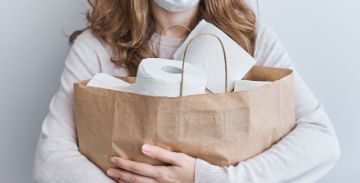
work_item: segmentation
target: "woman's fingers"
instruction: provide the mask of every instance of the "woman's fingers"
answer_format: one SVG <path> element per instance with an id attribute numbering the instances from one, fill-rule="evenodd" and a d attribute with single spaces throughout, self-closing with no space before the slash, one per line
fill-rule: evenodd
<path id="1" fill-rule="evenodd" d="M 181 161 L 181 157 L 179 153 L 169 151 L 156 146 L 145 144 L 142 146 L 142 150 L 144 154 L 154 159 L 156 159 L 162 161 L 166 163 L 169 163 L 173 165 L 179 165 Z"/>
<path id="2" fill-rule="evenodd" d="M 159 172 L 158 167 L 150 165 L 150 164 L 136 162 L 128 160 L 118 157 L 113 157 L 111 160 L 112 163 L 117 167 L 137 174 L 149 177 L 153 177 L 156 178 L 159 174 Z"/>
<path id="3" fill-rule="evenodd" d="M 124 170 L 116 169 L 109 169 L 107 172 L 108 176 L 112 177 L 116 179 L 119 179 L 118 183 L 128 183 L 126 182 L 133 183 L 156 183 L 158 182 L 154 179 L 147 177 L 135 174 Z"/>
<path id="4" fill-rule="evenodd" d="M 119 179 L 118 182 L 119 183 L 130 183 L 123 180 Z"/>

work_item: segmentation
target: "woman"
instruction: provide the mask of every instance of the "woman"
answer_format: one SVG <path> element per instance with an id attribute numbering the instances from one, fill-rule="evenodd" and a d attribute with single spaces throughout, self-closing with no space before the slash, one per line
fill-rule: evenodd
<path id="1" fill-rule="evenodd" d="M 44 121 L 36 154 L 34 176 L 36 181 L 42 183 L 66 183 L 70 182 L 79 183 L 111 183 L 114 179 L 120 182 L 140 182 L 144 183 L 161 182 L 242 182 L 246 183 L 297 182 L 314 182 L 326 174 L 334 165 L 340 155 L 340 149 L 334 129 L 323 107 L 311 92 L 296 71 L 293 63 L 278 39 L 271 29 L 256 22 L 255 14 L 243 0 L 107 0 L 95 0 L 91 2 L 92 10 L 88 16 L 89 26 L 86 30 L 75 32 L 71 38 L 73 44 L 66 62 L 61 78 L 61 87 L 51 101 L 49 113 Z M 180 35 L 186 34 L 186 30 L 180 28 L 167 31 L 160 45 L 159 36 L 165 27 L 178 24 L 193 28 L 201 19 L 205 19 L 223 30 L 256 59 L 258 65 L 290 68 L 295 70 L 294 82 L 295 87 L 297 127 L 279 142 L 263 153 L 253 158 L 233 166 L 219 167 L 212 165 L 200 159 L 196 159 L 185 154 L 167 151 L 160 148 L 144 144 L 142 150 L 145 155 L 169 163 L 169 166 L 157 166 L 126 160 L 119 157 L 112 157 L 111 162 L 118 168 L 108 170 L 106 175 L 81 154 L 78 149 L 73 113 L 73 83 L 82 80 L 88 79 L 98 72 L 103 72 L 120 76 L 134 76 L 141 59 L 151 57 L 171 58 L 176 49 L 184 40 Z"/>

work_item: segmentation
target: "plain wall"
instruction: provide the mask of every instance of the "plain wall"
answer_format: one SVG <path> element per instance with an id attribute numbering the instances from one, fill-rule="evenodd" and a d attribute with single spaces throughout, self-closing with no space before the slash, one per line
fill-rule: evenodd
<path id="1" fill-rule="evenodd" d="M 336 167 L 321 181 L 324 183 L 335 183 L 342 182 L 351 183 L 360 182 L 360 141 L 359 143 L 360 135 L 360 108 L 358 105 L 360 102 L 360 37 L 360 1 L 356 0 L 303 0 L 299 1 L 279 0 L 262 0 L 260 3 L 260 17 L 266 23 L 270 24 L 277 33 L 286 47 L 303 77 L 317 97 L 322 101 L 336 129 L 342 148 L 342 156 Z"/>
<path id="2" fill-rule="evenodd" d="M 0 2 L 0 81 L 2 85 L 0 91 L 0 182 L 14 183 L 27 182 L 32 182 L 32 164 L 37 140 L 41 125 L 48 111 L 48 106 L 51 99 L 59 87 L 59 80 L 69 48 L 66 35 L 85 25 L 83 14 L 88 7 L 85 0 L 63 0 L 59 1 L 51 0 L 13 0 Z M 277 0 L 262 0 L 260 4 L 260 17 L 263 22 L 272 26 L 278 34 L 294 60 L 300 72 L 311 88 L 324 104 L 336 128 L 342 147 L 342 156 L 337 166 L 320 182 L 327 183 L 348 182 L 346 183 L 360 182 L 359 170 L 360 166 L 360 143 L 356 140 L 360 138 L 360 118 L 358 105 L 360 101 L 360 77 L 359 73 L 360 61 L 359 57 L 360 49 L 360 2 L 356 0 L 305 0 L 299 1 Z"/>
<path id="3" fill-rule="evenodd" d="M 69 48 L 66 36 L 76 29 L 81 28 L 85 23 L 83 15 L 87 7 L 86 0 L 0 0 L 0 81 L 1 85 L 0 96 L 0 183 L 27 183 L 32 182 L 32 167 L 34 154 L 38 136 L 39 137 L 41 125 L 48 111 L 49 104 L 52 97 L 59 88 L 60 80 L 59 80 Z"/>

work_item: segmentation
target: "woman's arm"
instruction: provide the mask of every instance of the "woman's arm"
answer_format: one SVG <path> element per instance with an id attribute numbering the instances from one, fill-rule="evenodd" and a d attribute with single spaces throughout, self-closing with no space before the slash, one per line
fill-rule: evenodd
<path id="1" fill-rule="evenodd" d="M 90 79 L 95 73 L 100 72 L 99 59 L 94 47 L 97 43 L 92 36 L 90 32 L 85 32 L 77 38 L 70 51 L 69 55 L 66 60 L 64 69 L 61 76 L 61 87 L 52 99 L 49 107 L 49 111 L 43 123 L 38 143 L 34 167 L 34 178 L 36 182 L 41 183 L 103 183 L 113 183 L 113 181 L 109 178 L 99 169 L 78 151 L 73 109 L 73 83 L 81 80 Z"/>
<path id="2" fill-rule="evenodd" d="M 263 153 L 249 160 L 240 163 L 236 166 L 230 166 L 223 168 L 212 165 L 200 159 L 196 160 L 195 183 L 227 182 L 240 183 L 259 183 L 302 182 L 307 183 L 317 181 L 327 173 L 334 165 L 340 156 L 340 150 L 337 138 L 331 122 L 322 105 L 309 89 L 300 76 L 296 71 L 292 62 L 286 51 L 277 37 L 270 28 L 264 27 L 259 27 L 257 45 L 255 57 L 260 65 L 290 68 L 295 70 L 294 77 L 296 112 L 297 126 L 293 131 L 272 147 Z"/>

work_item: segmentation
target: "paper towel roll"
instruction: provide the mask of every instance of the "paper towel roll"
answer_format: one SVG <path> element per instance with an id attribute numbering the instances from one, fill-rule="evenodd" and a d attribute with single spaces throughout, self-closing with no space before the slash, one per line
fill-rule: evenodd
<path id="1" fill-rule="evenodd" d="M 220 44 L 217 39 L 209 35 L 198 37 L 190 44 L 186 57 L 186 62 L 190 63 L 197 66 L 203 70 L 207 76 L 208 81 L 207 88 L 214 93 L 223 93 L 224 91 L 225 74 L 223 54 Z M 210 33 L 218 36 L 223 43 L 226 52 L 228 65 L 228 91 L 231 91 L 234 87 L 235 81 L 241 80 L 256 63 L 253 57 L 242 48 L 239 44 L 234 41 L 225 33 L 215 26 L 203 20 L 195 27 L 195 28 L 181 46 L 177 50 L 174 55 L 174 60 L 182 60 L 186 46 L 187 46 L 192 38 L 204 33 Z"/>
<path id="2" fill-rule="evenodd" d="M 271 84 L 271 82 L 265 81 L 256 81 L 244 80 L 240 80 L 235 82 L 235 86 L 234 91 L 245 91 L 254 89 L 267 85 Z"/>
<path id="3" fill-rule="evenodd" d="M 87 86 L 94 87 L 109 89 L 113 90 L 122 91 L 125 89 L 123 88 L 129 87 L 131 84 L 124 81 L 120 79 L 114 77 L 108 74 L 104 73 L 97 73 L 87 84 Z"/>
<path id="4" fill-rule="evenodd" d="M 97 87 L 132 93 L 149 96 L 178 97 L 180 93 L 180 89 L 182 62 L 180 61 L 155 58 L 143 59 L 139 66 L 135 83 L 134 84 L 130 84 L 121 80 L 106 74 L 102 73 L 95 75 L 86 86 Z M 207 80 L 205 74 L 195 66 L 185 62 L 184 71 L 183 94 L 185 96 L 189 95 L 204 94 Z"/>
<path id="5" fill-rule="evenodd" d="M 157 58 L 150 58 L 148 59 L 144 59 L 139 66 L 137 75 L 135 83 L 128 88 L 131 91 L 138 94 L 150 96 L 156 96 L 175 97 L 179 96 L 180 92 L 180 87 L 182 67 L 182 62 L 174 60 L 170 60 Z M 206 76 L 201 70 L 191 64 L 185 63 L 184 69 L 183 96 L 190 95 L 203 94 L 205 93 L 206 81 L 207 81 Z"/>

